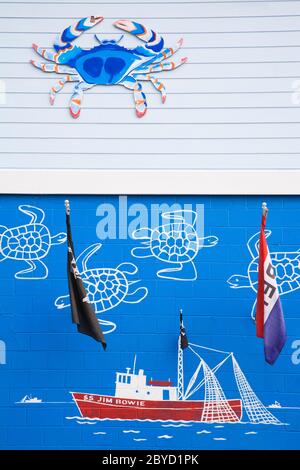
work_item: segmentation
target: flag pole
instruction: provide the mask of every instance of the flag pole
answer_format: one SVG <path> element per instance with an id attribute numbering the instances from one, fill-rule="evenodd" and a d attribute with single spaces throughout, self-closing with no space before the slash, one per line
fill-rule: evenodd
<path id="1" fill-rule="evenodd" d="M 262 218 L 260 236 L 260 241 L 261 243 L 262 229 L 264 230 L 265 228 L 266 220 L 268 213 L 269 210 L 266 202 L 262 202 Z M 257 324 L 256 318 L 256 314 L 254 308 L 253 309 L 251 313 L 251 317 L 255 325 Z M 256 306 L 257 304 L 257 299 L 255 304 Z"/>
<path id="2" fill-rule="evenodd" d="M 256 310 L 256 336 L 264 339 L 264 346 L 265 360 L 270 364 L 274 364 L 280 353 L 286 341 L 286 327 L 281 304 L 279 291 L 276 279 L 276 271 L 273 266 L 266 239 L 267 238 L 265 233 L 266 219 L 268 212 L 267 204 L 263 201 L 262 206 L 262 217 L 259 246 L 258 280 Z"/>
<path id="3" fill-rule="evenodd" d="M 64 201 L 65 206 L 67 233 L 67 270 L 70 304 L 73 324 L 74 322 L 77 326 L 77 330 L 79 333 L 86 334 L 102 344 L 104 351 L 106 348 L 106 341 L 95 312 L 90 302 L 82 279 L 79 271 L 77 267 L 73 241 L 72 236 L 70 218 L 70 203 L 68 199 Z"/>

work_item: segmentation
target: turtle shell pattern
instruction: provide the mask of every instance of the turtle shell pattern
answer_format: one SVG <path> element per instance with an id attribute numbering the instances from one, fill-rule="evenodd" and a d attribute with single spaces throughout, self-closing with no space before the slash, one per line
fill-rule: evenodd
<path id="1" fill-rule="evenodd" d="M 1 235 L 1 240 L 0 249 L 5 257 L 11 259 L 29 260 L 40 259 L 47 255 L 50 248 L 51 240 L 49 229 L 41 224 L 30 224 L 8 229 Z"/>
<path id="2" fill-rule="evenodd" d="M 300 252 L 294 252 L 287 253 L 281 252 L 283 253 L 270 253 L 272 264 L 275 272 L 279 294 L 284 294 L 292 291 L 300 287 Z M 248 273 L 252 288 L 257 292 L 258 278 L 258 258 L 255 258 L 249 265 Z"/>
<path id="3" fill-rule="evenodd" d="M 197 233 L 192 225 L 180 222 L 178 223 L 172 223 L 160 226 L 153 230 L 150 242 L 151 253 L 158 259 L 171 263 L 182 263 L 191 261 L 198 253 L 199 243 Z"/>
<path id="4" fill-rule="evenodd" d="M 101 268 L 97 269 L 86 270 L 82 275 L 82 279 L 90 302 L 94 304 L 95 312 L 99 313 L 113 308 L 122 302 L 128 291 L 128 282 L 124 274 L 119 270 L 111 268 Z"/>

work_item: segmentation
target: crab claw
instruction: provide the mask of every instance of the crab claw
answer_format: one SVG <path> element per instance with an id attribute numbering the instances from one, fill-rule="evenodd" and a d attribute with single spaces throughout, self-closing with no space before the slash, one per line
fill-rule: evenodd
<path id="1" fill-rule="evenodd" d="M 67 49 L 71 50 L 74 46 L 72 44 L 73 41 L 85 32 L 93 27 L 105 19 L 101 16 L 91 16 L 80 19 L 77 23 L 70 26 L 63 30 L 62 34 L 59 34 L 54 43 L 54 47 L 57 52 Z"/>
<path id="2" fill-rule="evenodd" d="M 161 51 L 164 45 L 164 41 L 162 37 L 150 28 L 142 24 L 129 20 L 118 20 L 113 24 L 118 28 L 138 37 L 138 38 L 147 43 L 146 48 L 152 50 L 155 54 Z"/>
<path id="3" fill-rule="evenodd" d="M 133 22 L 129 20 L 119 20 L 112 24 L 118 28 L 130 33 L 137 29 L 137 25 L 139 24 Z"/>

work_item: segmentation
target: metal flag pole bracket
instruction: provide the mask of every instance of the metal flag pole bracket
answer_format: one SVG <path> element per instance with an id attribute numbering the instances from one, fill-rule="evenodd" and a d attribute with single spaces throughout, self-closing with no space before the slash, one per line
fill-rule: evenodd
<path id="1" fill-rule="evenodd" d="M 180 323 L 182 323 L 183 315 L 183 311 L 184 310 L 180 309 Z"/>
<path id="2" fill-rule="evenodd" d="M 267 216 L 268 212 L 269 208 L 268 210 L 267 204 L 268 203 L 264 202 L 262 204 L 262 210 L 263 216 Z"/>
<path id="3" fill-rule="evenodd" d="M 65 200 L 65 204 L 66 214 L 69 215 L 70 215 L 70 204 L 69 200 Z"/>

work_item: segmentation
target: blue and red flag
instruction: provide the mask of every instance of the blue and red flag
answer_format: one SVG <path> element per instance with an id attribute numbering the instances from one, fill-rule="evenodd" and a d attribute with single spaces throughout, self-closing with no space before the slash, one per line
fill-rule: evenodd
<path id="1" fill-rule="evenodd" d="M 286 341 L 286 331 L 284 318 L 276 279 L 275 271 L 273 267 L 265 235 L 266 217 L 267 210 L 264 211 L 262 218 L 260 237 L 259 256 L 258 283 L 256 318 L 256 333 L 257 337 L 264 338 L 264 348 L 266 361 L 270 364 L 274 364 L 280 353 Z"/>

